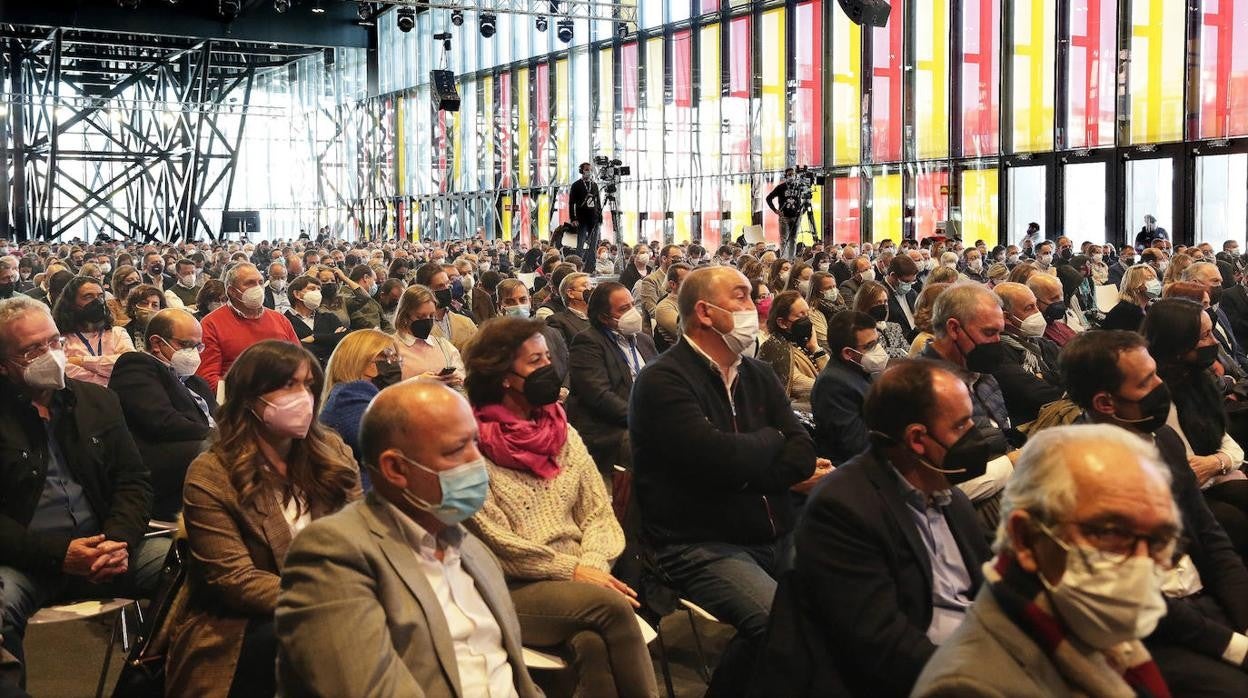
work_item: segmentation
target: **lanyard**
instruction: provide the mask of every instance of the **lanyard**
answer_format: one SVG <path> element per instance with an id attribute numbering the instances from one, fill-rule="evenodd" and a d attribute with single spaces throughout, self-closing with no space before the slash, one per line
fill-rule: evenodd
<path id="1" fill-rule="evenodd" d="M 102 344 L 103 331 L 99 331 L 97 334 L 96 349 L 93 351 L 90 344 L 84 335 L 80 332 L 75 333 L 91 356 L 96 357 L 103 355 Z"/>
<path id="2" fill-rule="evenodd" d="M 616 349 L 624 359 L 630 366 L 634 376 L 639 373 L 641 360 L 636 349 L 635 341 L 628 341 L 631 354 L 631 362 L 629 356 L 623 351 L 617 338 L 623 339 L 623 336 L 608 330 L 608 335 L 614 340 L 613 343 Z"/>

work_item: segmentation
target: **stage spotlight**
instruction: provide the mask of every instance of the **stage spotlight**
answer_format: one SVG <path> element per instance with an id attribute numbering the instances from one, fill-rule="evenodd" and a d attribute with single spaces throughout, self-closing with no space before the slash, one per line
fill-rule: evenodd
<path id="1" fill-rule="evenodd" d="M 372 17 L 371 3 L 362 2 L 357 4 L 357 16 L 360 22 L 364 22 L 370 20 Z"/>
<path id="2" fill-rule="evenodd" d="M 241 0 L 219 0 L 218 5 L 218 12 L 225 21 L 230 22 L 235 21 L 241 12 Z"/>
<path id="3" fill-rule="evenodd" d="M 452 10 L 450 16 L 451 23 L 455 26 L 462 26 L 464 21 L 464 15 L 462 10 Z"/>
<path id="4" fill-rule="evenodd" d="M 290 8 L 291 4 L 291 0 L 274 0 L 274 11 L 280 14 L 287 12 Z"/>
<path id="5" fill-rule="evenodd" d="M 117 5 L 125 9 L 137 9 L 140 7 L 142 0 L 117 0 Z"/>
<path id="6" fill-rule="evenodd" d="M 570 43 L 573 38 L 574 32 L 574 27 L 573 20 L 569 18 L 564 18 L 557 21 L 556 26 L 556 33 L 557 37 L 561 42 L 566 44 Z"/>
<path id="7" fill-rule="evenodd" d="M 627 37 L 629 33 L 629 29 L 626 22 L 619 22 L 616 28 L 617 36 L 622 39 Z"/>
<path id="8" fill-rule="evenodd" d="M 548 27 L 548 19 L 544 16 L 538 16 L 535 21 L 536 28 L 538 32 L 543 32 L 547 31 Z"/>
<path id="9" fill-rule="evenodd" d="M 397 26 L 400 31 L 405 33 L 409 32 L 414 28 L 415 20 L 415 11 L 412 7 L 401 7 L 396 10 L 396 20 Z"/>
<path id="10" fill-rule="evenodd" d="M 495 35 L 497 18 L 494 13 L 481 13 L 479 28 L 481 36 L 485 38 L 490 38 Z"/>

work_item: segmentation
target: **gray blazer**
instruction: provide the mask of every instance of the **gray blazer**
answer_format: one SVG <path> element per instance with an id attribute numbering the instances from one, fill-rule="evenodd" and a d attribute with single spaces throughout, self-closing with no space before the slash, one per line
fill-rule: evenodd
<path id="1" fill-rule="evenodd" d="M 989 585 L 984 583 L 963 623 L 932 656 L 919 676 L 911 694 L 911 698 L 947 697 L 1035 698 L 1061 697 L 1073 695 L 1060 673 L 1041 648 L 1007 617 L 995 600 Z"/>
<path id="2" fill-rule="evenodd" d="M 466 698 L 460 682 L 453 644 L 442 609 L 408 545 L 379 495 L 371 491 L 366 498 L 310 525 L 297 536 L 286 557 L 275 618 L 278 647 L 277 670 L 280 696 L 384 696 Z M 460 552 L 462 563 L 499 623 L 518 692 L 522 698 L 542 696 L 523 664 L 519 622 L 500 568 L 486 546 L 465 530 Z"/>

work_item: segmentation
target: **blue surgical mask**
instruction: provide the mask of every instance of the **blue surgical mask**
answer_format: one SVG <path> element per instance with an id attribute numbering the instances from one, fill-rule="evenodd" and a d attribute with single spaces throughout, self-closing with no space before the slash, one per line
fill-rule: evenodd
<path id="1" fill-rule="evenodd" d="M 897 292 L 903 295 L 910 293 L 913 287 L 913 282 L 907 282 L 899 281 L 897 285 Z"/>
<path id="2" fill-rule="evenodd" d="M 476 460 L 468 462 L 445 471 L 435 471 L 405 456 L 400 456 L 403 460 L 419 469 L 437 476 L 442 494 L 442 502 L 436 504 L 423 501 L 406 490 L 402 490 L 401 494 L 408 503 L 417 508 L 428 512 L 447 526 L 453 526 L 471 517 L 481 509 L 487 497 L 489 480 L 484 458 L 479 456 Z"/>
<path id="3" fill-rule="evenodd" d="M 515 306 L 504 307 L 503 310 L 504 316 L 527 319 L 531 317 L 531 308 L 527 305 L 519 305 Z"/>
<path id="4" fill-rule="evenodd" d="M 1145 289 L 1148 297 L 1153 300 L 1159 299 L 1161 297 L 1163 289 L 1161 282 L 1154 278 L 1147 281 Z"/>

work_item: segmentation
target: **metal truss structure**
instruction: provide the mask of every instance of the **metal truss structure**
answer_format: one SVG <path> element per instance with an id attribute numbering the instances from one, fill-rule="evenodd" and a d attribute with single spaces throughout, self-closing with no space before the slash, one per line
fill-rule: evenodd
<path id="1" fill-rule="evenodd" d="M 405 5 L 420 9 L 442 9 L 481 13 L 512 14 L 576 19 L 605 20 L 636 25 L 637 17 L 637 7 L 635 3 L 606 0 L 515 0 L 484 0 L 480 2 L 459 2 L 452 0 L 389 0 L 386 5 Z"/>
<path id="2" fill-rule="evenodd" d="M 259 70 L 281 66 L 319 49 L 250 45 L 243 42 L 91 33 L 62 29 L 40 30 L 0 25 L 0 221 L 0 237 L 51 239 L 92 230 L 132 240 L 217 238 L 216 224 L 204 216 L 205 202 L 224 199 L 224 209 L 228 209 L 255 76 Z"/>

